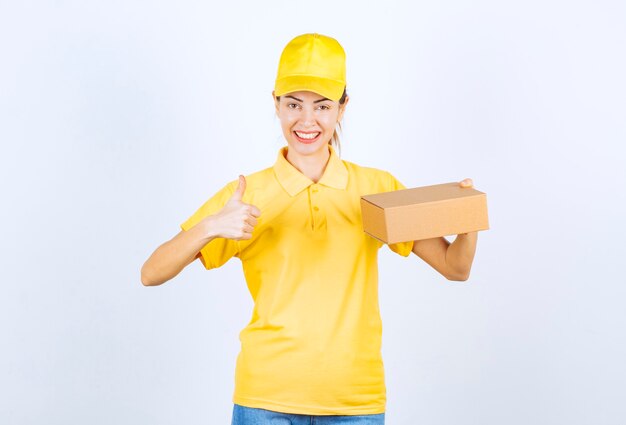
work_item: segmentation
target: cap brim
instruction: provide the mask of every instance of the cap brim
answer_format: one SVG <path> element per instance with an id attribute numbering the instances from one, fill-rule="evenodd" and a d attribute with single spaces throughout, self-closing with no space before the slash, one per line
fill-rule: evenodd
<path id="1" fill-rule="evenodd" d="M 275 85 L 275 96 L 280 96 L 287 93 L 298 91 L 311 91 L 319 94 L 333 101 L 338 101 L 342 96 L 345 86 L 344 82 L 328 79 L 303 75 L 297 75 L 277 79 Z"/>

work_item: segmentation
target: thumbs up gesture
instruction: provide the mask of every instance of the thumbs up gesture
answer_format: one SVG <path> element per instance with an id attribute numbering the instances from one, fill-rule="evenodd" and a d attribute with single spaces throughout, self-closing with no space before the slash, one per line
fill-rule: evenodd
<path id="1" fill-rule="evenodd" d="M 213 221 L 218 237 L 239 240 L 251 239 L 254 226 L 257 224 L 257 219 L 260 215 L 260 211 L 256 206 L 242 202 L 242 200 L 246 187 L 246 181 L 244 176 L 240 174 L 238 187 L 231 197 L 220 211 L 213 216 Z"/>

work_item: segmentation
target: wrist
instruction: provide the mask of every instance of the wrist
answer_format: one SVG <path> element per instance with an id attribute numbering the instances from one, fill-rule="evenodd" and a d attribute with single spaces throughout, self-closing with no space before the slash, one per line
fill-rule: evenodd
<path id="1" fill-rule="evenodd" d="M 203 221 L 203 233 L 207 243 L 213 239 L 218 238 L 220 233 L 218 229 L 216 217 L 213 215 L 211 215 L 206 217 Z"/>

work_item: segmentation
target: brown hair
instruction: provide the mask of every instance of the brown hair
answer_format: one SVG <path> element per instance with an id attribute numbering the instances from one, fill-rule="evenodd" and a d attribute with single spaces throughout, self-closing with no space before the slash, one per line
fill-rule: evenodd
<path id="1" fill-rule="evenodd" d="M 333 146 L 339 156 L 341 151 L 339 135 L 336 129 L 335 130 L 331 139 L 328 143 L 328 144 Z M 343 105 L 347 96 L 346 86 L 345 88 L 344 86 L 344 90 L 342 95 L 338 102 L 339 102 L 340 105 Z M 341 126 L 341 122 L 338 122 L 340 132 L 342 130 Z M 276 100 L 280 102 L 280 96 L 276 96 Z"/>

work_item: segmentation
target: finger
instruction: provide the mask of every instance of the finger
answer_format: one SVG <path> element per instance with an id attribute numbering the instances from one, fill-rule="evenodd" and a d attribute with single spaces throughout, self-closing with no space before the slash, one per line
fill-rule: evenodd
<path id="1" fill-rule="evenodd" d="M 261 211 L 256 207 L 257 206 L 251 205 L 252 208 L 250 214 L 255 217 L 260 217 L 261 213 Z"/>
<path id="2" fill-rule="evenodd" d="M 466 178 L 460 182 L 461 187 L 472 187 L 473 185 L 473 183 L 471 179 L 470 178 Z"/>
<path id="3" fill-rule="evenodd" d="M 233 198 L 238 200 L 242 200 L 246 187 L 246 181 L 244 176 L 243 175 L 239 175 L 239 182 L 237 188 L 232 197 Z"/>
<path id="4" fill-rule="evenodd" d="M 251 225 L 252 226 L 256 226 L 258 224 L 258 220 L 252 216 L 248 216 L 248 217 L 245 221 Z"/>

